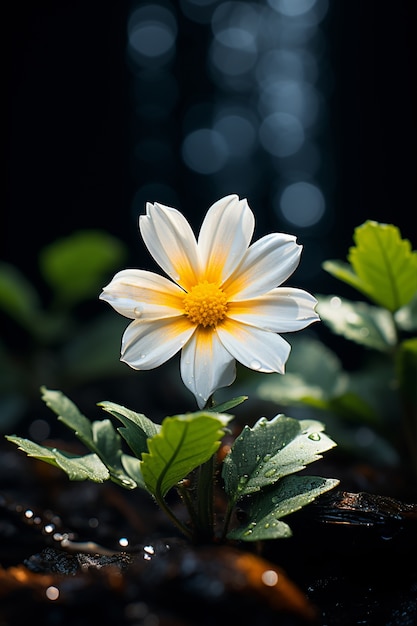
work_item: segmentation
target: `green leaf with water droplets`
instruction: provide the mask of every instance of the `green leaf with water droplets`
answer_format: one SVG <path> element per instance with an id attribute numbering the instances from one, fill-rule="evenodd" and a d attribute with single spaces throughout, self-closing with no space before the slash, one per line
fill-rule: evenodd
<path id="1" fill-rule="evenodd" d="M 228 539 L 248 541 L 254 541 L 284 538 L 291 536 L 292 532 L 289 525 L 280 519 L 300 509 L 311 502 L 321 494 L 335 487 L 340 483 L 337 479 L 329 479 L 312 476 L 286 476 L 279 483 L 252 495 L 249 499 L 249 503 L 246 512 L 246 522 L 228 533 Z"/>
<path id="2" fill-rule="evenodd" d="M 70 479 L 74 481 L 90 480 L 96 482 L 103 482 L 109 479 L 110 475 L 108 470 L 104 464 L 96 454 L 90 454 L 82 456 L 74 455 L 57 449 L 39 445 L 27 439 L 11 435 L 5 438 L 15 444 L 30 457 L 36 458 L 61 469 L 66 472 Z"/>
<path id="3" fill-rule="evenodd" d="M 331 328 L 333 332 L 366 347 L 383 352 L 389 353 L 395 345 L 397 340 L 397 335 L 392 315 L 386 309 L 370 305 L 364 302 L 355 302 L 333 296 L 316 296 L 318 301 L 317 311 L 322 321 Z"/>
<path id="4" fill-rule="evenodd" d="M 219 448 L 225 427 L 230 420 L 232 416 L 205 411 L 167 417 L 163 420 L 161 430 L 155 436 L 148 440 L 148 451 L 142 455 L 141 468 L 145 483 L 149 491 L 156 496 L 164 496 L 175 485 L 197 467 L 208 461 Z"/>
<path id="5" fill-rule="evenodd" d="M 353 238 L 356 245 L 350 248 L 348 255 L 348 264 L 330 260 L 323 263 L 323 268 L 331 274 L 361 292 L 377 304 L 392 312 L 396 311 L 410 302 L 417 292 L 417 251 L 412 251 L 410 240 L 402 239 L 399 229 L 393 225 L 379 223 L 375 221 L 369 220 L 355 229 Z"/>
<path id="6" fill-rule="evenodd" d="M 300 471 L 308 464 L 322 458 L 322 453 L 337 445 L 323 431 L 325 426 L 320 422 L 313 420 L 299 420 L 280 414 L 269 421 L 265 418 L 261 418 L 252 428 L 246 425 L 234 442 L 230 452 L 224 460 L 222 471 L 226 492 L 233 503 L 245 496 L 258 491 L 276 482 L 284 476 Z"/>

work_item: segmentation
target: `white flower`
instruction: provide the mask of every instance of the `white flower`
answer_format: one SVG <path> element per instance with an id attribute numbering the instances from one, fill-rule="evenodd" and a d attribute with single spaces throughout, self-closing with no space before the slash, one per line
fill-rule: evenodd
<path id="1" fill-rule="evenodd" d="M 146 214 L 139 217 L 140 232 L 150 253 L 169 278 L 144 270 L 131 269 L 119 271 L 99 296 L 122 315 L 133 320 L 122 337 L 121 359 L 135 369 L 146 370 L 158 367 L 181 350 L 181 377 L 186 387 L 195 395 L 199 408 L 203 407 L 215 390 L 231 384 L 236 377 L 236 360 L 251 369 L 268 373 L 276 372 L 283 373 L 291 347 L 279 334 L 302 329 L 320 319 L 315 311 L 316 299 L 304 290 L 279 286 L 293 273 L 299 262 L 302 248 L 294 236 L 278 233 L 269 234 L 250 245 L 255 221 L 246 199 L 241 200 L 235 195 L 229 195 L 212 205 L 205 217 L 197 240 L 184 216 L 178 210 L 156 203 L 146 203 Z"/>

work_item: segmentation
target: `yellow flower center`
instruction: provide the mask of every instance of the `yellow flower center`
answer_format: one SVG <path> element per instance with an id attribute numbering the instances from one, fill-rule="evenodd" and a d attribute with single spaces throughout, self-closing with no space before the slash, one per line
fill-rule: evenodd
<path id="1" fill-rule="evenodd" d="M 194 286 L 184 297 L 183 304 L 185 314 L 187 315 L 191 322 L 201 325 L 204 327 L 210 326 L 215 327 L 225 317 L 227 310 L 227 298 L 225 294 L 217 284 L 204 281 Z"/>

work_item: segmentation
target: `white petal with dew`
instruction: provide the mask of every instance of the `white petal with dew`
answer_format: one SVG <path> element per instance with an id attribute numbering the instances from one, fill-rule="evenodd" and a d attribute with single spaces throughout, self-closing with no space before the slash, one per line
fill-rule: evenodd
<path id="1" fill-rule="evenodd" d="M 314 309 L 318 301 L 310 294 L 303 290 L 295 288 L 282 288 L 277 288 L 262 296 L 249 300 L 233 302 L 229 303 L 227 318 L 267 330 L 280 333 L 297 331 L 306 327 L 312 323 L 321 320 Z"/>
<path id="2" fill-rule="evenodd" d="M 144 241 L 152 256 L 160 266 L 175 282 L 188 289 L 198 281 L 200 264 L 196 240 L 190 225 L 183 215 L 175 209 L 157 203 L 153 204 L 147 202 L 146 215 L 140 216 L 139 221 L 140 230 Z"/>
<path id="3" fill-rule="evenodd" d="M 253 234 L 255 221 L 246 199 L 241 200 L 235 195 L 229 195 L 214 203 L 208 211 L 201 227 L 198 239 L 198 245 L 201 255 L 201 259 L 203 266 L 204 278 L 210 282 L 224 282 L 240 263 L 248 247 Z"/>
<path id="4" fill-rule="evenodd" d="M 220 339 L 223 345 L 237 361 L 249 368 L 260 372 L 269 373 L 275 372 L 283 374 L 285 370 L 285 364 L 288 358 L 291 348 L 287 341 L 283 339 L 280 335 L 231 320 L 227 320 L 217 327 L 217 331 Z"/>
<path id="5" fill-rule="evenodd" d="M 174 283 L 166 278 L 157 274 L 143 270 L 129 269 L 117 273 L 109 284 L 105 287 L 99 298 L 106 301 L 120 314 L 132 319 L 138 319 L 177 316 L 183 312 L 182 304 L 183 304 L 184 291 Z"/>
<path id="6" fill-rule="evenodd" d="M 250 246 L 241 264 L 223 287 L 230 299 L 235 300 L 249 299 L 265 293 L 282 284 L 296 269 L 300 260 L 302 246 L 298 245 L 294 236 L 277 233 L 272 233 L 260 239 Z"/>
<path id="7" fill-rule="evenodd" d="M 164 363 L 177 353 L 190 338 L 196 328 L 183 317 L 157 320 L 149 322 L 138 320 L 133 321 L 126 329 L 122 339 L 121 360 L 135 369 L 142 370 L 147 370 L 155 368 Z"/>
<path id="8" fill-rule="evenodd" d="M 235 379 L 236 373 L 235 360 L 220 342 L 216 332 L 198 329 L 183 348 L 181 356 L 181 377 L 187 388 L 195 395 L 199 408 L 203 408 L 210 396 L 218 389 L 230 385 Z"/>

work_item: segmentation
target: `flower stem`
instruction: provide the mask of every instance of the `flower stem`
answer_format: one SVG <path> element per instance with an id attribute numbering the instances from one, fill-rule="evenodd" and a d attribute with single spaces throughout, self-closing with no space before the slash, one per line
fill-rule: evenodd
<path id="1" fill-rule="evenodd" d="M 221 537 L 221 542 L 222 540 L 223 542 L 226 537 L 231 518 L 234 507 L 234 501 L 229 501 L 227 508 L 226 513 L 223 524 L 223 529 Z"/>
<path id="2" fill-rule="evenodd" d="M 214 490 L 213 486 L 214 474 L 214 456 L 205 463 L 200 466 L 198 475 L 197 496 L 198 535 L 200 540 L 211 540 L 213 536 L 214 519 L 213 506 L 213 494 Z"/>
<path id="3" fill-rule="evenodd" d="M 176 516 L 166 502 L 160 493 L 156 493 L 155 498 L 157 503 L 171 521 L 189 540 L 193 540 L 193 534 L 191 530 L 182 522 Z"/>

